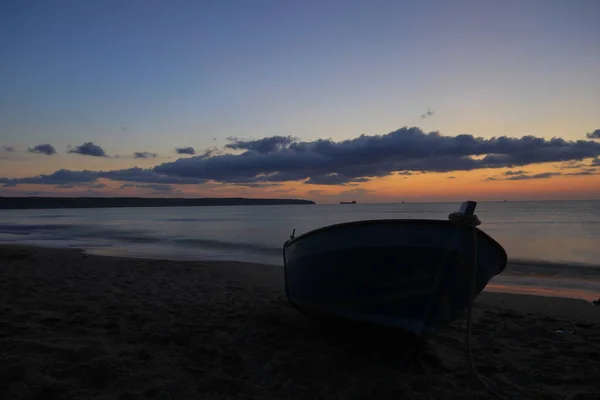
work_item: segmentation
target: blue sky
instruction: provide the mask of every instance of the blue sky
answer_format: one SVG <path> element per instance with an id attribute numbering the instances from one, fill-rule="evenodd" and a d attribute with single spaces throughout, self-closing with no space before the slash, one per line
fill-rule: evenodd
<path id="1" fill-rule="evenodd" d="M 255 138 L 277 135 L 291 135 L 307 141 L 322 138 L 341 140 L 391 132 L 405 126 L 417 126 L 426 131 L 437 130 L 447 135 L 561 137 L 570 140 L 585 139 L 585 133 L 599 128 L 600 90 L 600 1 L 327 1 L 130 1 L 3 1 L 0 5 L 0 144 L 22 149 L 50 142 L 61 154 L 68 147 L 92 141 L 110 154 L 130 154 L 138 150 L 158 153 L 160 158 L 176 158 L 174 147 L 192 146 L 199 149 L 227 144 L 226 137 Z M 0 160 L 6 176 L 19 176 L 18 170 L 48 173 L 63 167 L 73 169 L 91 160 L 62 156 L 49 159 L 25 154 L 29 166 L 23 169 L 23 162 Z M 101 169 L 122 168 L 133 165 L 133 161 L 93 160 L 93 167 Z M 435 113 L 425 119 L 420 116 L 430 108 Z"/>

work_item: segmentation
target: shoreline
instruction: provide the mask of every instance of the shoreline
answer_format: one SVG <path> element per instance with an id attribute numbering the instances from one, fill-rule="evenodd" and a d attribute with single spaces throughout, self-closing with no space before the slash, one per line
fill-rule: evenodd
<path id="1" fill-rule="evenodd" d="M 600 298 L 600 265 L 572 262 L 555 262 L 540 260 L 509 259 L 505 270 L 489 282 L 484 291 L 517 294 L 528 294 L 540 296 L 582 299 L 591 302 Z M 239 263 L 251 265 L 259 265 L 282 268 L 283 264 L 265 262 L 264 256 L 256 256 L 246 255 L 247 261 L 240 260 L 241 257 L 226 256 L 220 257 L 212 256 L 198 257 L 194 255 L 154 254 L 152 255 L 122 251 L 118 249 L 102 247 L 56 246 L 45 246 L 37 244 L 20 244 L 0 242 L 0 248 L 5 247 L 78 251 L 90 256 L 121 258 L 135 260 L 195 263 Z"/>
<path id="2" fill-rule="evenodd" d="M 188 259 L 166 258 L 152 258 L 140 256 L 128 256 L 97 254 L 93 253 L 93 249 L 85 249 L 74 247 L 49 247 L 33 245 L 10 244 L 0 243 L 0 256 L 7 251 L 9 253 L 23 251 L 28 252 L 40 252 L 48 251 L 58 255 L 78 255 L 87 258 L 87 257 L 110 260 L 118 262 L 153 263 L 164 263 L 174 267 L 184 267 L 188 268 L 209 266 L 216 268 L 223 268 L 229 273 L 233 265 L 234 266 L 244 267 L 242 269 L 233 268 L 239 273 L 246 277 L 255 274 L 262 276 L 261 272 L 267 270 L 276 275 L 281 285 L 280 289 L 283 290 L 283 274 L 282 265 L 262 263 L 227 259 L 220 260 L 210 259 Z M 520 265 L 535 266 L 542 265 L 556 267 L 575 266 L 575 264 L 570 264 L 546 262 L 537 262 L 525 260 L 518 260 L 514 263 L 509 260 L 506 269 Z M 507 291 L 503 291 L 498 288 L 491 293 L 523 295 L 528 296 L 538 296 L 538 295 Z M 577 297 L 571 297 L 540 295 L 542 297 L 548 298 L 567 299 L 580 301 L 585 299 Z M 500 285 L 496 285 L 510 290 L 510 288 Z M 491 281 L 486 287 L 494 284 Z M 504 272 L 497 276 L 503 276 Z M 508 274 L 515 277 L 519 276 Z"/>
<path id="3" fill-rule="evenodd" d="M 337 399 L 341 398 L 488 399 L 490 394 L 471 377 L 466 349 L 466 320 L 461 317 L 440 334 L 428 340 L 409 368 L 402 367 L 387 341 L 355 339 L 350 332 L 341 336 L 328 334 L 291 306 L 285 296 L 282 267 L 238 262 L 166 261 L 88 255 L 79 250 L 0 245 L 0 311 L 3 317 L 0 327 L 0 397 L 18 400 L 36 398 L 87 399 L 232 399 L 236 398 Z M 600 309 L 583 300 L 486 292 L 477 297 L 473 311 L 473 354 L 477 368 L 491 386 L 510 398 L 593 398 L 600 378 Z"/>
<path id="4" fill-rule="evenodd" d="M 158 258 L 140 253 L 133 253 L 112 255 L 107 252 L 103 254 L 95 253 L 96 249 L 111 249 L 111 246 L 87 246 L 83 245 L 79 246 L 73 245 L 64 246 L 56 245 L 44 245 L 42 241 L 37 241 L 33 244 L 9 241 L 0 241 L 0 246 L 7 247 L 13 246 L 18 247 L 44 248 L 53 249 L 75 249 L 80 250 L 88 254 L 93 255 L 112 257 L 119 257 L 137 259 L 154 259 L 178 261 L 213 261 L 213 259 L 187 258 L 179 258 L 175 257 L 171 258 L 162 257 Z M 557 269 L 573 268 L 583 268 L 583 271 L 588 271 L 595 270 L 600 277 L 600 264 L 576 261 L 555 261 L 539 259 L 509 258 L 507 264 L 507 268 L 515 272 L 519 271 L 519 267 L 534 267 L 543 270 L 554 270 L 555 273 Z M 274 252 L 278 252 L 282 249 L 273 247 L 261 249 L 262 252 L 270 251 Z M 277 265 L 272 263 L 256 263 L 254 264 Z M 234 259 L 224 259 L 221 261 L 239 261 Z"/>

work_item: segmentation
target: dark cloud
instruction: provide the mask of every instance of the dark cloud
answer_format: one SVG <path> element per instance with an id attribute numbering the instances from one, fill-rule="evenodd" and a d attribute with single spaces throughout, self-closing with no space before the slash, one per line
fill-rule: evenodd
<path id="1" fill-rule="evenodd" d="M 220 149 L 216 147 L 211 147 L 213 148 L 206 149 L 202 154 L 198 154 L 197 153 L 196 158 L 207 158 L 212 157 L 218 155 L 222 155 L 223 153 Z"/>
<path id="2" fill-rule="evenodd" d="M 450 176 L 448 177 L 446 178 L 448 179 L 455 179 L 455 176 Z"/>
<path id="3" fill-rule="evenodd" d="M 555 172 L 545 172 L 547 173 L 542 173 L 531 175 L 518 175 L 512 176 L 506 179 L 507 180 L 519 180 L 540 179 L 546 179 L 552 177 L 561 175 L 561 173 Z"/>
<path id="4" fill-rule="evenodd" d="M 48 175 L 43 174 L 38 176 L 21 178 L 0 178 L 0 183 L 6 186 L 15 186 L 19 184 L 41 184 L 64 185 L 72 184 L 91 183 L 95 181 L 99 178 L 98 172 L 83 170 L 85 171 L 74 171 L 62 169 Z"/>
<path id="5" fill-rule="evenodd" d="M 149 183 L 176 184 L 200 184 L 206 182 L 203 179 L 191 178 L 165 175 L 155 172 L 150 169 L 144 169 L 138 167 L 121 170 L 107 171 L 97 172 L 98 177 L 118 181 Z"/>
<path id="6" fill-rule="evenodd" d="M 129 169 L 110 171 L 75 171 L 62 169 L 48 175 L 44 174 L 32 177 L 20 178 L 0 178 L 0 184 L 4 184 L 4 186 L 15 186 L 21 184 L 50 184 L 54 185 L 69 184 L 90 184 L 101 178 L 115 181 L 134 182 L 168 184 L 200 184 L 206 181 L 194 178 L 186 178 L 162 175 L 154 172 L 152 170 L 139 168 L 129 168 Z"/>
<path id="7" fill-rule="evenodd" d="M 271 153 L 282 149 L 297 140 L 297 139 L 291 136 L 274 136 L 256 140 L 244 140 L 232 137 L 227 137 L 228 140 L 233 142 L 224 146 L 227 148 L 237 150 L 246 150 L 262 154 Z"/>
<path id="8" fill-rule="evenodd" d="M 158 156 L 157 153 L 145 152 L 135 152 L 134 154 L 134 158 L 143 158 L 141 159 L 150 158 L 155 158 Z"/>
<path id="9" fill-rule="evenodd" d="M 240 154 L 222 154 L 211 149 L 202 154 L 164 163 L 150 169 L 133 168 L 113 171 L 92 172 L 99 178 L 131 182 L 173 184 L 199 184 L 209 181 L 247 186 L 290 181 L 300 181 L 308 184 L 329 185 L 349 185 L 368 181 L 375 178 L 398 174 L 463 171 L 491 168 L 515 168 L 539 163 L 579 161 L 600 155 L 600 143 L 593 141 L 568 141 L 559 138 L 547 139 L 529 136 L 519 138 L 495 137 L 487 139 L 470 135 L 444 136 L 437 132 L 425 133 L 420 129 L 406 127 L 384 135 L 362 135 L 356 138 L 336 142 L 330 139 L 322 139 L 304 142 L 281 136 L 256 140 L 245 140 L 235 139 L 231 145 L 240 150 L 245 150 Z M 45 180 L 41 176 L 9 181 L 16 184 L 28 179 Z M 528 179 L 529 175 L 509 175 L 513 180 Z"/>
<path id="10" fill-rule="evenodd" d="M 326 185 L 340 185 L 348 183 L 349 181 L 356 182 L 365 182 L 369 180 L 366 178 L 356 178 L 352 179 L 352 178 L 346 175 L 337 173 L 332 173 L 332 174 L 310 177 L 306 182 L 307 184 Z"/>
<path id="11" fill-rule="evenodd" d="M 86 142 L 83 144 L 75 147 L 69 150 L 68 153 L 72 153 L 77 154 L 89 156 L 100 157 L 107 157 L 107 155 L 104 150 L 104 149 L 97 145 L 92 142 Z"/>
<path id="12" fill-rule="evenodd" d="M 560 172 L 548 172 L 530 175 L 525 171 L 520 170 L 516 171 L 508 171 L 502 174 L 504 176 L 508 176 L 508 178 L 503 178 L 489 177 L 485 180 L 491 181 L 500 180 L 518 180 L 539 179 L 543 179 L 550 178 L 556 176 L 582 176 L 595 175 L 599 173 L 599 170 L 592 168 L 584 168 L 579 171 L 566 173 Z"/>
<path id="13" fill-rule="evenodd" d="M 175 187 L 171 185 L 165 184 L 144 184 L 126 183 L 121 186 L 121 188 L 126 188 L 131 187 L 143 189 L 150 189 L 156 192 L 167 192 L 174 191 Z"/>
<path id="14" fill-rule="evenodd" d="M 81 184 L 64 184 L 56 185 L 55 188 L 59 188 L 63 189 L 68 188 L 83 188 L 94 189 L 105 188 L 106 186 L 105 184 L 101 183 L 83 183 Z"/>
<path id="15" fill-rule="evenodd" d="M 586 169 L 581 171 L 569 173 L 564 174 L 564 175 L 569 176 L 585 176 L 594 175 L 598 174 L 598 171 L 593 169 Z"/>
<path id="16" fill-rule="evenodd" d="M 256 183 L 250 182 L 246 183 L 240 182 L 242 183 L 232 183 L 232 185 L 237 186 L 241 186 L 255 188 L 259 188 L 274 187 L 281 186 L 281 184 L 280 183 L 260 182 L 254 182 Z"/>
<path id="17" fill-rule="evenodd" d="M 590 139 L 600 139 L 600 129 L 596 129 L 595 131 L 586 134 L 586 137 Z"/>
<path id="18" fill-rule="evenodd" d="M 11 153 L 15 151 L 15 147 L 13 146 L 3 145 L 5 146 L 2 146 L 4 151 L 9 152 Z"/>
<path id="19" fill-rule="evenodd" d="M 184 154 L 191 155 L 195 155 L 196 153 L 195 149 L 192 147 L 184 147 L 180 148 L 177 148 L 175 149 L 178 154 Z"/>
<path id="20" fill-rule="evenodd" d="M 555 167 L 561 169 L 561 170 L 566 169 L 576 169 L 586 167 L 586 165 L 578 161 L 571 161 L 563 163 L 560 165 L 555 165 Z"/>
<path id="21" fill-rule="evenodd" d="M 556 138 L 550 140 L 529 136 L 519 138 L 497 137 L 487 139 L 474 137 L 470 135 L 444 136 L 436 132 L 427 134 L 417 128 L 403 128 L 385 135 L 361 136 L 357 138 L 338 142 L 321 139 L 310 142 L 290 142 L 288 138 L 277 137 L 273 140 L 242 141 L 238 140 L 233 144 L 236 149 L 246 149 L 244 153 L 238 155 L 226 154 L 210 157 L 181 159 L 156 166 L 153 171 L 172 176 L 193 177 L 223 182 L 300 181 L 307 183 L 336 185 L 364 181 L 402 171 L 421 172 L 445 172 L 486 168 L 504 168 L 556 161 L 580 160 L 600 155 L 600 143 L 589 141 L 568 141 Z"/>
<path id="22" fill-rule="evenodd" d="M 514 171 L 507 171 L 502 174 L 506 176 L 523 175 L 528 173 L 528 171 L 520 170 L 516 170 Z"/>
<path id="23" fill-rule="evenodd" d="M 32 147 L 28 148 L 28 151 L 32 153 L 48 155 L 48 156 L 56 154 L 56 150 L 52 145 L 48 144 L 42 144 Z"/>
<path id="24" fill-rule="evenodd" d="M 420 118 L 425 119 L 429 117 L 434 115 L 435 113 L 435 111 L 428 109 L 425 113 L 421 114 Z"/>
<path id="25" fill-rule="evenodd" d="M 593 166 L 600 166 L 600 158 L 596 158 L 593 160 L 592 161 L 590 165 Z"/>

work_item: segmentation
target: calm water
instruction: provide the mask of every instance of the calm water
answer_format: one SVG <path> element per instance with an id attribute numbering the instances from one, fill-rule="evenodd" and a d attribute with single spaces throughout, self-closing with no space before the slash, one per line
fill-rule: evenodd
<path id="1" fill-rule="evenodd" d="M 281 264 L 281 246 L 295 228 L 297 235 L 313 229 L 335 223 L 366 219 L 395 218 L 446 218 L 449 213 L 458 210 L 460 203 L 409 203 L 403 204 L 383 204 L 211 207 L 93 209 L 27 210 L 0 210 L 0 242 L 83 248 L 93 253 L 156 258 L 234 260 Z M 538 286 L 537 278 L 562 276 L 559 287 L 565 288 L 565 280 L 573 279 L 572 288 L 600 292 L 600 288 L 595 279 L 598 270 L 585 264 L 600 265 L 600 201 L 574 201 L 570 202 L 525 202 L 479 203 L 476 212 L 482 222 L 481 228 L 503 245 L 511 260 L 542 261 L 563 264 L 534 267 L 526 263 L 493 281 L 498 284 L 518 284 L 526 286 Z"/>

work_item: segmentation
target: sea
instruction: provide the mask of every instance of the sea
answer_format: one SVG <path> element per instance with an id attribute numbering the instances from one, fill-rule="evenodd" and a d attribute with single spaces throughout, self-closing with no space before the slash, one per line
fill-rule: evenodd
<path id="1" fill-rule="evenodd" d="M 62 209 L 0 210 L 0 243 L 83 249 L 92 254 L 142 258 L 186 260 L 223 260 L 282 265 L 282 246 L 295 229 L 296 235 L 321 227 L 337 223 L 369 219 L 412 218 L 447 219 L 448 214 L 459 209 L 460 203 L 407 203 L 388 204 L 330 204 L 259 206 Z M 475 211 L 482 223 L 479 227 L 502 245 L 509 256 L 509 267 L 489 283 L 486 290 L 581 298 L 589 301 L 600 298 L 600 200 L 587 201 L 499 202 L 479 202 Z"/>

